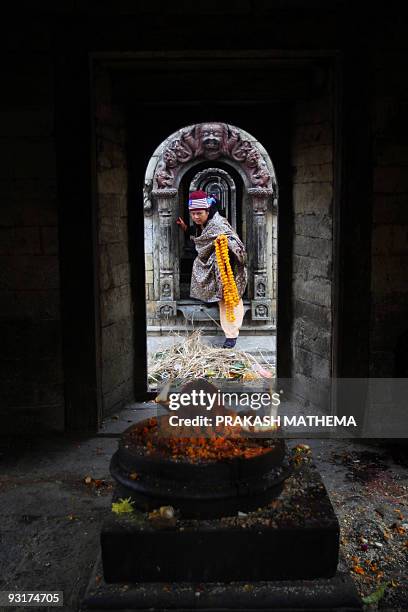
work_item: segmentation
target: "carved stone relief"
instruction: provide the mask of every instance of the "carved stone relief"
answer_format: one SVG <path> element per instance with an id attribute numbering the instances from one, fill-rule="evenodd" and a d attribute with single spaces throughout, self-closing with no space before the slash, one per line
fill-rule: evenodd
<path id="1" fill-rule="evenodd" d="M 253 300 L 251 305 L 252 315 L 252 320 L 262 320 L 266 321 L 271 319 L 271 300 L 261 300 L 257 301 Z"/>
<path id="2" fill-rule="evenodd" d="M 158 318 L 163 319 L 167 319 L 172 318 L 176 316 L 176 302 L 172 301 L 163 302 L 159 301 L 158 303 L 157 301 L 157 312 Z"/>
<path id="3" fill-rule="evenodd" d="M 191 160 L 200 159 L 215 160 L 223 157 L 238 162 L 248 177 L 252 187 L 272 187 L 272 177 L 266 162 L 257 146 L 248 140 L 243 138 L 237 129 L 223 123 L 203 123 L 181 130 L 174 139 L 167 143 L 163 151 L 155 173 L 155 179 L 159 190 L 173 187 L 178 173 L 182 166 Z"/>
<path id="4" fill-rule="evenodd" d="M 143 197 L 144 209 L 145 213 L 149 214 L 152 210 L 152 205 L 151 194 L 153 183 L 153 179 L 149 179 L 145 181 L 143 189 Z"/>

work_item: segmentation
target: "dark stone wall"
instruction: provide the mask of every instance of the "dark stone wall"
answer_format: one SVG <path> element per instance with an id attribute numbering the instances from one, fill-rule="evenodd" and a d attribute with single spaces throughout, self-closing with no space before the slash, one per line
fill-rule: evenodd
<path id="1" fill-rule="evenodd" d="M 292 289 L 293 309 L 292 338 L 294 391 L 307 401 L 317 404 L 327 401 L 328 380 L 331 374 L 332 314 L 332 303 L 333 219 L 333 100 L 329 96 L 325 98 L 298 101 L 294 108 L 292 149 L 293 181 L 294 234 L 293 245 L 293 284 Z"/>
<path id="2" fill-rule="evenodd" d="M 63 373 L 61 364 L 60 285 L 58 250 L 58 221 L 56 187 L 56 169 L 54 131 L 54 88 L 52 60 L 45 37 L 33 40 L 30 54 L 22 53 L 11 45 L 2 58 L 2 93 L 0 103 L 0 201 L 0 380 L 1 432 L 29 433 L 44 427 L 56 430 L 64 429 Z M 13 45 L 19 45 L 16 37 Z"/>
<path id="3" fill-rule="evenodd" d="M 126 151 L 126 135 L 123 117 L 119 109 L 114 109 L 109 105 L 104 105 L 97 119 L 96 133 L 98 202 L 97 207 L 99 273 L 100 287 L 100 306 L 102 386 L 102 413 L 107 414 L 118 409 L 133 398 L 134 361 L 133 357 L 134 349 L 133 316 L 128 238 L 128 175 Z"/>
<path id="4" fill-rule="evenodd" d="M 408 333 L 408 80 L 403 76 L 406 71 L 406 58 L 396 53 L 376 54 L 372 97 L 373 167 L 373 219 L 372 242 L 372 290 L 370 374 L 377 377 L 391 377 L 397 374 L 401 366 L 395 358 L 400 346 L 403 353 L 397 358 L 408 363 L 407 342 L 406 337 Z"/>

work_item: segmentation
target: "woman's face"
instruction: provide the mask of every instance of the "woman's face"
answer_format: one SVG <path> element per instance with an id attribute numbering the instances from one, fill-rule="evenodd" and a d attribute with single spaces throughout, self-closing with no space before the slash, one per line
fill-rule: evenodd
<path id="1" fill-rule="evenodd" d="M 201 225 L 205 224 L 209 216 L 209 211 L 205 209 L 195 209 L 190 211 L 190 216 L 194 223 L 201 226 Z"/>

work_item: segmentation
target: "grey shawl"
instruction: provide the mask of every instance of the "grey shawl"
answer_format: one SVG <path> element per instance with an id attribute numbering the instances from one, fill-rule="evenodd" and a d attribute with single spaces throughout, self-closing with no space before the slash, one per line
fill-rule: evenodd
<path id="1" fill-rule="evenodd" d="M 194 242 L 198 254 L 193 264 L 190 291 L 191 297 L 207 302 L 213 302 L 220 301 L 223 296 L 222 284 L 215 253 L 214 240 L 221 234 L 225 234 L 228 239 L 229 250 L 234 254 L 235 260 L 232 266 L 239 295 L 242 297 L 247 284 L 246 253 L 244 245 L 233 228 L 225 218 L 216 212 L 212 218 L 207 222 L 200 236 L 191 238 Z"/>

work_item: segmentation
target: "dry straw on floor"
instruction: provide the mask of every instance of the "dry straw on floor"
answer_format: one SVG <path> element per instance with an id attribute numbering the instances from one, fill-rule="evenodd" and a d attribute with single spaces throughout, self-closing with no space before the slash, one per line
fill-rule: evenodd
<path id="1" fill-rule="evenodd" d="M 149 355 L 148 364 L 149 382 L 153 386 L 169 379 L 187 380 L 193 378 L 215 378 L 236 379 L 248 381 L 266 378 L 272 378 L 275 374 L 275 367 L 265 359 L 261 352 L 255 356 L 242 350 L 209 346 L 203 343 L 200 330 L 196 330 L 188 336 L 175 335 L 178 339 L 175 344 L 164 351 L 155 352 Z"/>

